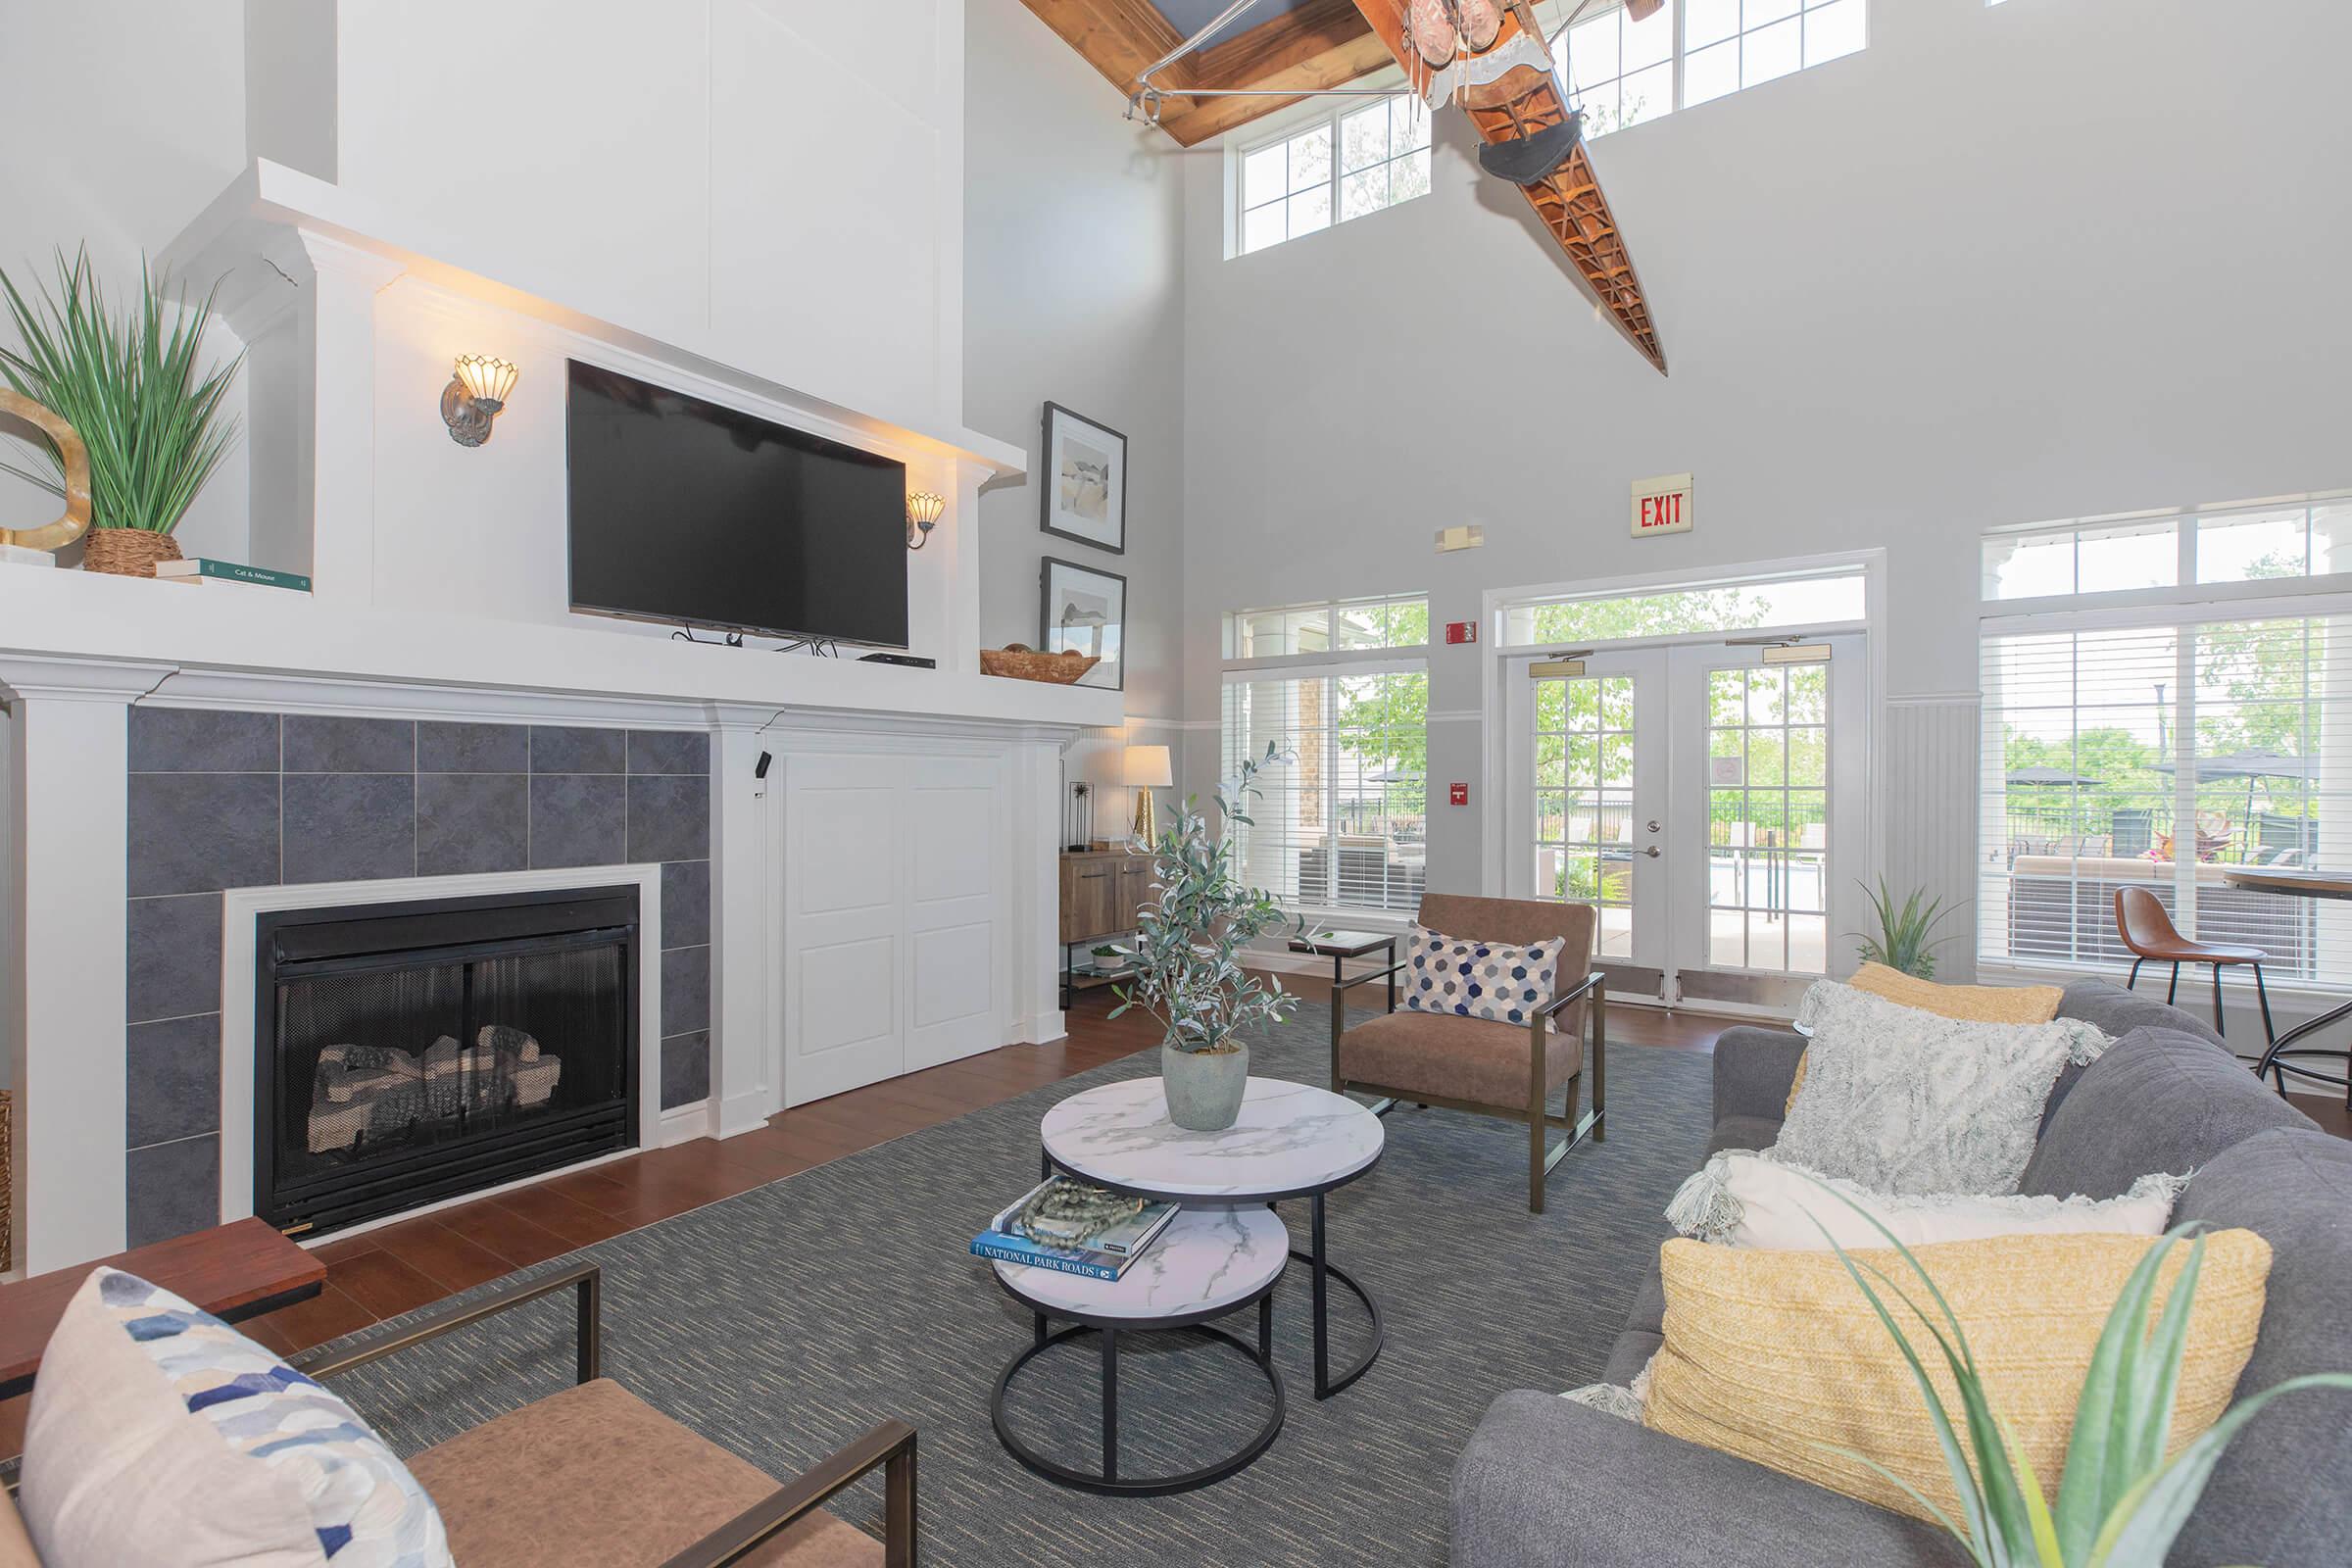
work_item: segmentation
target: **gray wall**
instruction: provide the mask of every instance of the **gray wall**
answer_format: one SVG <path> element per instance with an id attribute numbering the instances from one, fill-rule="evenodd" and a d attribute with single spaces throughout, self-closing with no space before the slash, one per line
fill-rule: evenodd
<path id="1" fill-rule="evenodd" d="M 1135 739 L 1165 742 L 1172 737 L 1142 721 L 1179 718 L 1183 602 L 1182 539 L 1186 458 L 1182 234 L 1185 215 L 1179 164 L 1164 137 L 1124 121 L 1120 94 L 1014 0 L 989 0 L 966 9 L 965 422 L 974 429 L 1024 446 L 1040 464 L 1042 404 L 1051 399 L 1128 437 L 1127 550 L 1116 556 L 1040 532 L 1040 477 L 982 496 L 982 634 L 987 647 L 1039 640 L 1040 559 L 1051 554 L 1128 578 L 1126 710 Z M 1073 760 L 1079 771 L 1109 779 L 1107 749 Z M 1117 802 L 1104 799 L 1104 825 Z"/>
<path id="2" fill-rule="evenodd" d="M 1592 154 L 1652 301 L 1673 375 L 1662 379 L 1595 314 L 1511 190 L 1475 173 L 1457 113 L 1442 115 L 1432 195 L 1266 252 L 1226 260 L 1222 159 L 1188 159 L 1186 710 L 1215 715 L 1222 610 L 1424 587 L 1437 621 L 1475 617 L 1484 588 L 1719 566 L 1875 544 L 1888 550 L 1887 697 L 1975 692 L 1978 535 L 1985 526 L 2352 485 L 2346 374 L 2352 327 L 2343 258 L 2352 248 L 2352 118 L 2341 112 L 2338 65 L 2352 49 L 2352 10 L 2315 0 L 2220 11 L 2200 0 L 1876 0 L 1866 52 L 1598 140 Z M 1635 542 L 1625 520 L 1631 480 L 1688 468 L 1698 476 L 1695 532 Z M 1917 814 L 1972 822 L 1975 780 L 1945 758 L 1932 777 L 1886 776 L 1890 835 Z M 1474 886 L 1489 792 L 1432 816 L 1432 887 Z M 1435 651 L 1431 710 L 1467 715 L 1479 705 L 1477 650 Z M 1433 724 L 1432 778 L 1478 779 L 1481 724 Z M 1436 558 L 1434 528 L 1483 523 L 1485 550 Z M 1215 741 L 1192 735 L 1197 766 Z"/>

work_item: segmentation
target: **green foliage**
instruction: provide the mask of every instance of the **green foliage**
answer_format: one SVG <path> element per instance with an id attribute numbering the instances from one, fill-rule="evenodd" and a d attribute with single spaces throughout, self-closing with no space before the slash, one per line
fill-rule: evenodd
<path id="1" fill-rule="evenodd" d="M 1939 898 L 1923 904 L 1925 889 L 1914 890 L 1898 907 L 1883 876 L 1875 890 L 1863 885 L 1880 924 L 1877 933 L 1857 934 L 1863 958 L 1923 979 L 1932 978 L 1935 970 L 1933 929 L 1949 913 Z"/>
<path id="2" fill-rule="evenodd" d="M 243 357 L 200 378 L 201 341 L 212 311 L 212 294 L 196 305 L 169 299 L 142 267 L 140 300 L 135 315 L 114 316 L 85 251 L 70 262 L 57 254 L 58 295 L 43 287 L 31 301 L 0 270 L 0 287 L 22 343 L 21 351 L 0 350 L 0 372 L 14 389 L 67 419 L 89 449 L 94 525 L 171 533 L 224 456 L 236 426 L 220 406 Z M 1 468 L 63 495 L 63 454 L 43 436 L 48 472 L 0 464 Z"/>
<path id="3" fill-rule="evenodd" d="M 1131 944 L 1117 948 L 1134 961 L 1133 983 L 1113 989 L 1120 1003 L 1112 1017 L 1139 1006 L 1162 1023 L 1167 1045 L 1189 1053 L 1224 1053 L 1238 1048 L 1237 1034 L 1255 1022 L 1284 1022 L 1296 1002 L 1280 988 L 1243 970 L 1239 955 L 1250 942 L 1279 928 L 1303 926 L 1281 909 L 1270 893 L 1242 885 L 1234 876 L 1229 836 L 1213 836 L 1197 797 L 1187 797 L 1181 807 L 1165 806 L 1170 821 L 1155 845 L 1131 839 L 1130 851 L 1153 855 L 1156 899 L 1139 912 L 1139 931 Z M 1256 774 L 1288 758 L 1278 742 L 1269 743 L 1262 760 L 1243 761 L 1232 798 L 1221 787 L 1212 795 L 1219 813 L 1226 821 L 1251 822 L 1238 806 L 1257 797 Z"/>
<path id="4" fill-rule="evenodd" d="M 1963 1520 L 1955 1522 L 1911 1487 L 1860 1453 L 1836 1449 L 1897 1486 L 1962 1544 L 1978 1568 L 2160 1568 L 2228 1445 L 2253 1416 L 2281 1394 L 2316 1388 L 2352 1389 L 2352 1374 L 2317 1374 L 2288 1379 L 2237 1404 L 2168 1462 L 2165 1455 L 2205 1240 L 2197 1238 L 2152 1329 L 2148 1319 L 2164 1258 L 2194 1226 L 2178 1227 L 2149 1250 L 2128 1279 L 2102 1329 L 2081 1391 L 2055 1507 L 1989 1398 L 1960 1321 L 1914 1254 L 1853 1200 L 1832 1193 L 1870 1219 L 1916 1279 L 1936 1316 L 1876 1264 L 1860 1265 L 1839 1246 L 1837 1254 L 1893 1341 L 1914 1376 L 1962 1506 Z M 1925 1328 L 1958 1391 L 1962 1410 L 1956 1422 L 1930 1378 L 1923 1358 L 1864 1268 Z"/>

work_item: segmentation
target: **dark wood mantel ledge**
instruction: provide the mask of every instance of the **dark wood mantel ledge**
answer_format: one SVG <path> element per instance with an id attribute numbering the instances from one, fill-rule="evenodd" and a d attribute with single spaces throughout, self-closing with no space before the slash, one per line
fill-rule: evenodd
<path id="1" fill-rule="evenodd" d="M 45 1347 L 68 1302 L 95 1267 L 108 1266 L 137 1275 L 225 1321 L 235 1322 L 318 1296 L 325 1283 L 326 1266 L 259 1218 L 247 1219 L 0 1286 L 0 1399 L 23 1394 L 31 1389 Z"/>

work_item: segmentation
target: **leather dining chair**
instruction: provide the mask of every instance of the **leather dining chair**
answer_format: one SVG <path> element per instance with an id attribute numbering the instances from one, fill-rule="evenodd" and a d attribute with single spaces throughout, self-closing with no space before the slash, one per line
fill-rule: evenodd
<path id="1" fill-rule="evenodd" d="M 2267 1041 L 2276 1041 L 2261 965 L 2269 956 L 2265 950 L 2246 946 L 2199 943 L 2180 936 L 2164 906 L 2152 891 L 2142 887 L 2129 886 L 2116 888 L 2114 901 L 2117 927 L 2121 940 L 2134 957 L 2127 988 L 2133 988 L 2142 965 L 2148 961 L 2172 964 L 2166 1002 L 2175 1002 L 2182 963 L 2204 963 L 2212 966 L 2215 1032 L 2225 1035 L 2221 973 L 2225 966 L 2246 965 L 2252 970 Z"/>

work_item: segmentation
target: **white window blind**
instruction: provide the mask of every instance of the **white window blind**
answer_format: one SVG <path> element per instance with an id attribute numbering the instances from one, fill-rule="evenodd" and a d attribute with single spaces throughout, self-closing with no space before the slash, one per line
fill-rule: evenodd
<path id="1" fill-rule="evenodd" d="M 2115 890 L 2131 884 L 2153 890 L 2183 933 L 2199 940 L 2264 949 L 2266 974 L 2329 986 L 2352 985 L 2352 906 L 2230 887 L 2231 867 L 2352 864 L 2352 614 L 2266 613 L 2238 618 L 2178 610 L 2141 623 L 1998 631 L 1982 642 L 1983 731 L 1978 922 L 1982 960 L 2124 965 L 2131 959 L 2116 934 Z"/>
<path id="2" fill-rule="evenodd" d="M 1262 757 L 1270 741 L 1285 744 L 1293 759 L 1258 775 L 1259 796 L 1242 808 L 1255 820 L 1234 824 L 1239 874 L 1289 904 L 1307 908 L 1410 911 L 1418 906 L 1426 879 L 1426 767 L 1427 673 L 1423 661 L 1387 661 L 1307 670 L 1227 671 L 1223 692 L 1223 772 L 1232 778 L 1244 760 Z"/>

